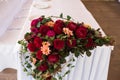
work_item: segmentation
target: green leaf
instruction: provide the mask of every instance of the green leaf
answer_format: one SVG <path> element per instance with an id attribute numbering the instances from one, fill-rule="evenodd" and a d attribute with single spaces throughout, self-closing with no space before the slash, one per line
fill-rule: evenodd
<path id="1" fill-rule="evenodd" d="M 39 62 L 34 65 L 38 67 L 39 66 L 40 66 L 41 63 Z"/>
<path id="2" fill-rule="evenodd" d="M 78 57 L 79 55 L 79 53 L 77 52 L 75 52 L 75 57 Z"/>
<path id="3" fill-rule="evenodd" d="M 91 52 L 90 51 L 86 51 L 86 54 L 88 57 L 91 56 Z"/>
<path id="4" fill-rule="evenodd" d="M 23 71 L 26 72 L 27 72 L 27 69 L 25 67 Z"/>
<path id="5" fill-rule="evenodd" d="M 60 16 L 60 18 L 63 18 L 63 13 L 61 13 Z"/>
<path id="6" fill-rule="evenodd" d="M 55 38 L 56 37 L 50 37 L 50 39 L 52 42 Z"/>
<path id="7" fill-rule="evenodd" d="M 51 18 L 49 16 L 47 19 L 47 22 L 51 21 Z"/>
<path id="8" fill-rule="evenodd" d="M 26 56 L 25 59 L 29 58 L 29 56 Z"/>
<path id="9" fill-rule="evenodd" d="M 62 76 L 58 76 L 59 78 L 59 80 L 62 80 Z"/>
<path id="10" fill-rule="evenodd" d="M 57 80 L 57 79 L 53 77 L 52 80 Z"/>
<path id="11" fill-rule="evenodd" d="M 68 64 L 67 67 L 69 67 L 73 64 Z"/>
<path id="12" fill-rule="evenodd" d="M 68 14 L 67 16 L 67 20 L 70 20 L 71 18 Z"/>
<path id="13" fill-rule="evenodd" d="M 45 17 L 42 21 L 42 24 L 44 24 L 48 21 L 47 20 Z"/>
<path id="14" fill-rule="evenodd" d="M 28 63 L 26 67 L 29 68 L 33 67 L 31 65 L 31 64 Z"/>
<path id="15" fill-rule="evenodd" d="M 46 35 L 45 38 L 47 41 L 49 37 Z"/>
<path id="16" fill-rule="evenodd" d="M 71 72 L 70 71 L 69 69 L 67 72 L 66 70 L 66 73 L 62 76 L 64 77 Z"/>
<path id="17" fill-rule="evenodd" d="M 57 64 L 54 64 L 54 69 L 55 69 L 59 66 Z"/>
<path id="18" fill-rule="evenodd" d="M 39 28 L 41 24 L 41 22 L 38 22 L 37 24 L 37 28 Z"/>

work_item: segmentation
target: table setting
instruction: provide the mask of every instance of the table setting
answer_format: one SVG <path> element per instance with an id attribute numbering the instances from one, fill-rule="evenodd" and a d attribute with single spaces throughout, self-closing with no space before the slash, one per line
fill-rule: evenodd
<path id="1" fill-rule="evenodd" d="M 14 47 L 11 48 L 13 52 L 12 52 L 15 57 L 11 62 L 13 61 L 16 63 L 11 65 L 16 67 L 11 67 L 17 69 L 17 80 L 107 80 L 111 51 L 113 50 L 114 46 L 113 47 L 114 40 L 110 37 L 106 35 L 100 26 L 91 14 L 80 0 L 33 0 L 26 18 L 18 36 L 16 40 L 17 43 L 14 44 Z M 17 18 L 21 18 L 25 16 L 20 16 Z M 72 28 L 68 27 L 72 25 Z M 47 48 L 47 52 L 45 52 L 46 50 L 45 49 Z M 61 27 L 62 25 L 62 28 L 58 28 Z M 22 9 L 25 10 L 27 9 Z"/>

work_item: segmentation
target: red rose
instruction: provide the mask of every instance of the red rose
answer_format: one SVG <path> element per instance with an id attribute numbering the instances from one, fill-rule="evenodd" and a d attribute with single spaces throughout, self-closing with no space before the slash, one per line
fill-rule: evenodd
<path id="1" fill-rule="evenodd" d="M 56 54 L 52 54 L 48 56 L 48 60 L 50 63 L 54 63 L 58 62 L 59 58 L 60 57 Z"/>
<path id="2" fill-rule="evenodd" d="M 47 36 L 52 37 L 56 36 L 55 35 L 55 32 L 53 30 L 49 30 L 47 33 Z"/>
<path id="3" fill-rule="evenodd" d="M 39 19 L 34 19 L 33 21 L 32 19 L 31 26 L 32 28 L 33 26 L 36 27 L 39 21 Z"/>
<path id="4" fill-rule="evenodd" d="M 38 48 L 40 48 L 42 45 L 42 39 L 38 37 L 35 37 L 34 40 L 34 45 Z"/>
<path id="5" fill-rule="evenodd" d="M 76 40 L 74 39 L 68 39 L 67 42 L 67 46 L 71 48 L 76 46 Z"/>
<path id="6" fill-rule="evenodd" d="M 48 68 L 48 67 L 47 63 L 43 63 L 45 64 L 41 64 L 38 68 L 38 70 L 42 71 L 42 72 L 47 70 Z"/>
<path id="7" fill-rule="evenodd" d="M 32 43 L 28 43 L 28 44 L 27 48 L 32 52 L 34 52 L 36 50 L 36 46 Z"/>
<path id="8" fill-rule="evenodd" d="M 59 39 L 55 39 L 54 42 L 54 48 L 58 50 L 61 50 L 64 46 L 64 41 Z"/>
<path id="9" fill-rule="evenodd" d="M 63 32 L 64 22 L 61 20 L 57 20 L 54 25 L 54 30 L 56 34 L 61 34 Z"/>
<path id="10" fill-rule="evenodd" d="M 47 33 L 50 29 L 51 28 L 45 25 L 41 25 L 39 31 L 42 35 L 46 35 Z"/>
<path id="11" fill-rule="evenodd" d="M 36 55 L 36 58 L 40 60 L 42 60 L 42 56 L 43 54 L 41 50 L 39 50 Z"/>
<path id="12" fill-rule="evenodd" d="M 67 26 L 70 30 L 75 31 L 77 27 L 77 24 L 73 22 L 69 22 Z"/>
<path id="13" fill-rule="evenodd" d="M 86 28 L 82 26 L 80 26 L 76 31 L 75 33 L 77 38 L 85 38 L 87 35 L 87 28 Z"/>
<path id="14" fill-rule="evenodd" d="M 92 38 L 88 38 L 88 41 L 86 45 L 87 48 L 94 47 L 95 45 Z"/>

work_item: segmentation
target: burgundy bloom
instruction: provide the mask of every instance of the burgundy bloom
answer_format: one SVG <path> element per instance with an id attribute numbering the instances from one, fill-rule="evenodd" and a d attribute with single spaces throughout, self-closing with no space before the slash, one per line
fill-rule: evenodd
<path id="1" fill-rule="evenodd" d="M 28 43 L 28 46 L 27 46 L 30 51 L 33 52 L 36 50 L 36 45 L 35 47 L 34 43 Z"/>
<path id="2" fill-rule="evenodd" d="M 41 64 L 38 68 L 38 70 L 42 71 L 42 72 L 47 70 L 48 68 L 48 67 L 47 63 L 43 63 L 45 64 Z"/>
<path id="3" fill-rule="evenodd" d="M 69 22 L 67 26 L 70 30 L 75 31 L 77 27 L 77 24 L 73 22 Z"/>
<path id="4" fill-rule="evenodd" d="M 38 30 L 38 28 L 33 27 L 32 29 L 31 27 L 31 32 L 36 33 L 40 32 Z"/>
<path id="5" fill-rule="evenodd" d="M 53 30 L 49 30 L 47 33 L 47 36 L 52 37 L 56 36 L 55 35 L 55 32 Z"/>
<path id="6" fill-rule="evenodd" d="M 48 61 L 51 63 L 55 63 L 58 62 L 59 58 L 58 54 L 50 54 L 48 57 Z"/>
<path id="7" fill-rule="evenodd" d="M 92 38 L 88 38 L 88 41 L 86 45 L 86 48 L 94 47 L 95 45 Z"/>
<path id="8" fill-rule="evenodd" d="M 54 48 L 58 50 L 59 50 L 63 49 L 64 45 L 64 41 L 59 39 L 55 39 L 54 42 Z"/>
<path id="9" fill-rule="evenodd" d="M 36 58 L 40 60 L 42 60 L 42 56 L 43 54 L 41 50 L 39 50 L 36 55 Z"/>
<path id="10" fill-rule="evenodd" d="M 43 20 L 43 17 L 40 17 L 38 18 L 40 22 Z"/>
<path id="11" fill-rule="evenodd" d="M 40 48 L 42 45 L 42 39 L 38 37 L 35 37 L 34 40 L 34 45 L 38 48 Z"/>
<path id="12" fill-rule="evenodd" d="M 54 30 L 56 34 L 61 34 L 63 32 L 64 22 L 61 20 L 57 20 L 54 25 Z"/>
<path id="13" fill-rule="evenodd" d="M 45 25 L 41 25 L 39 31 L 42 35 L 46 35 L 47 33 L 50 29 L 51 28 Z"/>
<path id="14" fill-rule="evenodd" d="M 68 39 L 67 42 L 67 46 L 71 48 L 76 46 L 76 40 L 74 39 Z"/>
<path id="15" fill-rule="evenodd" d="M 80 26 L 76 31 L 75 33 L 77 38 L 85 38 L 87 35 L 87 28 L 86 28 L 82 26 Z"/>
<path id="16" fill-rule="evenodd" d="M 34 19 L 33 21 L 32 19 L 31 26 L 32 28 L 33 26 L 36 27 L 39 21 L 39 19 Z"/>

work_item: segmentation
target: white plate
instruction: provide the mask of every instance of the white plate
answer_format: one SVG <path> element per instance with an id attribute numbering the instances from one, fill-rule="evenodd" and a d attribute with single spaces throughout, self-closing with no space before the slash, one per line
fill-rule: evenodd
<path id="1" fill-rule="evenodd" d="M 35 3 L 34 6 L 35 8 L 42 9 L 46 9 L 50 7 L 50 5 L 49 4 L 41 3 Z"/>

